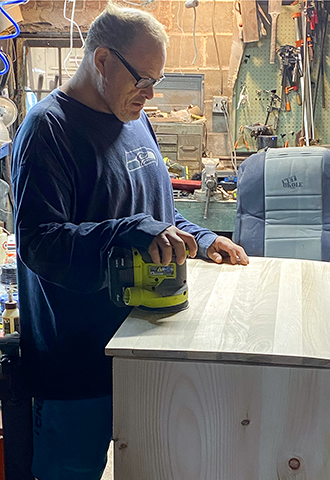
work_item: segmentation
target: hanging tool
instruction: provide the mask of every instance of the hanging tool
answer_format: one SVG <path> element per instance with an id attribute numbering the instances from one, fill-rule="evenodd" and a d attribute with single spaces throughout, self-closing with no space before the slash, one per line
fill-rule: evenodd
<path id="1" fill-rule="evenodd" d="M 244 130 L 243 126 L 240 126 L 239 129 L 238 137 L 234 145 L 234 149 L 236 150 L 245 146 L 248 151 L 250 148 L 248 143 L 245 138 L 244 134 Z"/>
<path id="2" fill-rule="evenodd" d="M 276 49 L 277 27 L 278 16 L 280 15 L 282 7 L 282 0 L 269 0 L 268 7 L 268 13 L 271 17 L 272 21 L 271 30 L 271 36 L 270 59 L 270 63 L 273 64 L 275 63 Z"/>
<path id="3" fill-rule="evenodd" d="M 325 48 L 327 35 L 328 19 L 328 12 L 322 7 L 319 18 L 319 24 L 321 28 L 320 58 L 318 68 L 317 79 L 316 83 L 314 99 L 313 108 L 313 116 L 315 119 L 315 112 L 318 94 L 319 84 L 321 76 L 322 78 L 321 82 L 322 92 L 322 108 L 325 108 L 325 101 L 324 70 Z"/>
<path id="4" fill-rule="evenodd" d="M 250 131 L 250 136 L 255 139 L 259 136 L 261 135 L 272 136 L 273 134 L 271 128 L 266 125 L 265 125 L 257 123 L 256 124 L 250 125 L 245 126 L 244 128 L 249 131 Z"/>
<path id="5" fill-rule="evenodd" d="M 249 97 L 247 91 L 246 84 L 244 84 L 240 92 L 238 105 L 237 106 L 237 110 L 242 106 L 248 105 L 249 109 L 250 107 Z"/>
<path id="6" fill-rule="evenodd" d="M 314 121 L 313 117 L 312 94 L 311 86 L 310 67 L 310 53 L 308 48 L 307 37 L 307 14 L 308 2 L 305 1 L 303 13 L 301 18 L 302 20 L 302 28 L 303 50 L 303 66 L 304 88 L 304 96 L 303 109 L 305 109 L 307 117 L 307 130 L 304 131 L 305 141 L 308 146 L 310 140 L 315 140 Z"/>
<path id="7" fill-rule="evenodd" d="M 267 34 L 264 24 L 263 20 L 264 21 L 269 25 L 271 25 L 271 23 L 268 18 L 264 11 L 261 7 L 259 3 L 257 1 L 258 14 L 258 18 L 260 25 L 260 35 L 266 36 Z"/>
<path id="8" fill-rule="evenodd" d="M 108 258 L 109 286 L 110 299 L 119 307 L 136 306 L 146 309 L 150 309 L 159 311 L 174 312 L 187 308 L 188 304 L 188 289 L 186 277 L 186 262 L 182 265 L 176 264 L 176 259 L 174 254 L 171 262 L 168 266 L 153 263 L 149 254 L 145 251 L 139 250 L 135 248 L 129 249 L 117 247 L 113 247 L 110 252 Z"/>
<path id="9" fill-rule="evenodd" d="M 309 146 L 309 140 L 311 135 L 310 130 L 311 132 L 311 112 L 309 104 L 309 96 L 306 91 L 306 85 L 310 79 L 308 79 L 309 73 L 306 68 L 305 46 L 307 46 L 306 39 L 302 38 L 300 26 L 299 22 L 302 20 L 301 12 L 297 12 L 292 15 L 295 23 L 296 49 L 297 49 L 298 63 L 301 74 L 300 79 L 300 86 L 302 97 L 302 130 L 300 135 L 298 144 L 302 144 L 302 138 L 305 138 L 305 142 L 306 146 Z"/>
<path id="10" fill-rule="evenodd" d="M 298 58 L 298 50 L 294 46 L 286 45 L 281 47 L 278 51 L 281 60 L 282 82 L 281 81 L 282 89 L 282 103 L 281 108 L 284 110 L 289 111 L 291 110 L 289 98 L 289 93 L 292 92 L 296 93 L 297 104 L 300 105 L 302 104 L 300 96 L 298 90 L 298 79 L 301 75 Z"/>
<path id="11" fill-rule="evenodd" d="M 301 98 L 299 93 L 298 90 L 298 86 L 296 85 L 292 85 L 290 86 L 286 86 L 285 88 L 285 92 L 287 96 L 290 92 L 295 92 L 296 94 L 296 100 L 298 105 L 301 106 L 302 104 Z"/>
<path id="12" fill-rule="evenodd" d="M 276 132 L 278 127 L 278 123 L 279 115 L 281 108 L 281 106 L 277 106 L 276 102 L 281 102 L 281 98 L 276 94 L 276 89 L 269 91 L 264 91 L 267 93 L 271 93 L 270 103 L 267 107 L 267 115 L 265 121 L 265 126 L 268 126 L 269 118 L 271 113 L 275 111 L 277 114 L 275 117 L 273 127 L 271 134 Z"/>

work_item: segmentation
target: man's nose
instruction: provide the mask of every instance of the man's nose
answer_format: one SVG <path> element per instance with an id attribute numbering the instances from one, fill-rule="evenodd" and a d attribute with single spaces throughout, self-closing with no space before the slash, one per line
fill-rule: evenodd
<path id="1" fill-rule="evenodd" d="M 147 87 L 143 89 L 142 89 L 140 93 L 147 99 L 150 100 L 154 97 L 154 92 L 153 85 L 151 85 Z"/>

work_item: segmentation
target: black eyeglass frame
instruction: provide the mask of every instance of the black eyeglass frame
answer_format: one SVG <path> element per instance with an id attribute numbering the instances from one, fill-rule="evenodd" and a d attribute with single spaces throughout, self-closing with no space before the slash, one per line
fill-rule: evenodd
<path id="1" fill-rule="evenodd" d="M 142 89 L 147 88 L 152 85 L 155 87 L 157 85 L 166 77 L 163 75 L 158 79 L 151 78 L 141 77 L 136 71 L 122 56 L 119 52 L 114 49 L 110 48 L 109 47 L 110 52 L 113 52 L 122 63 L 135 79 L 136 80 L 135 87 L 139 89 Z"/>

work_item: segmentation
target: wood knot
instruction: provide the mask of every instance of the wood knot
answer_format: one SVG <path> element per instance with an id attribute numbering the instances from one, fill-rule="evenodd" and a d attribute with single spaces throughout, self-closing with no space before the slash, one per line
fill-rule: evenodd
<path id="1" fill-rule="evenodd" d="M 295 470 L 299 469 L 300 465 L 300 460 L 296 458 L 291 458 L 288 463 L 290 468 L 293 470 Z"/>
<path id="2" fill-rule="evenodd" d="M 120 450 L 126 449 L 128 445 L 125 443 L 121 443 L 118 448 Z"/>
<path id="3" fill-rule="evenodd" d="M 246 426 L 250 424 L 250 420 L 248 419 L 244 419 L 241 423 L 241 425 Z"/>

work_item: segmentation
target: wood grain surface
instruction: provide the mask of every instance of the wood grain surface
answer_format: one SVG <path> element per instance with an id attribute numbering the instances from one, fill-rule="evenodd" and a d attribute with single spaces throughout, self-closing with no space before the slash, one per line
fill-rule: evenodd
<path id="1" fill-rule="evenodd" d="M 130 315 L 106 347 L 106 354 L 127 357 L 181 359 L 289 365 L 330 368 L 330 263 L 291 259 L 278 259 L 251 257 L 249 266 L 223 264 L 219 265 L 201 260 L 189 259 L 187 263 L 189 295 L 189 308 L 176 314 L 161 314 L 134 309 Z"/>
<path id="2" fill-rule="evenodd" d="M 249 365 L 233 365 L 220 363 L 164 360 L 147 360 L 114 358 L 114 458 L 115 480 L 324 480 L 329 480 L 330 464 L 330 382 L 329 372 L 323 369 Z"/>

